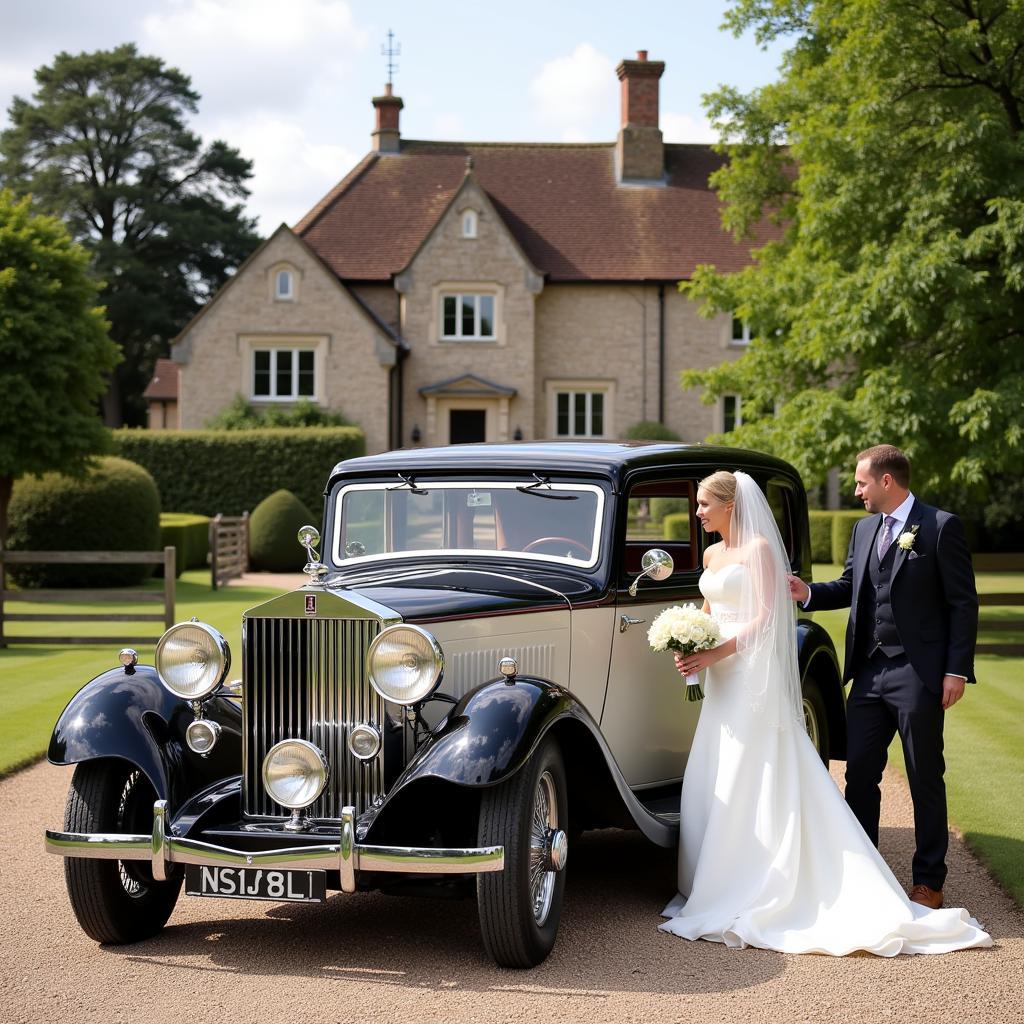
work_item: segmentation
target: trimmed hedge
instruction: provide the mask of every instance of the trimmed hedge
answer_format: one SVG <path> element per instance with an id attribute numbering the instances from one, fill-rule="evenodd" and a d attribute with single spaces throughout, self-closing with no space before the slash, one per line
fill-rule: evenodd
<path id="1" fill-rule="evenodd" d="M 812 556 L 812 562 L 832 562 L 832 536 L 834 512 L 825 510 L 809 510 L 809 526 Z"/>
<path id="2" fill-rule="evenodd" d="M 666 540 L 685 541 L 690 541 L 690 517 L 688 512 L 684 513 L 672 513 L 665 515 L 662 525 L 663 536 Z"/>
<path id="3" fill-rule="evenodd" d="M 658 421 L 641 421 L 630 426 L 625 433 L 624 438 L 628 440 L 666 441 L 672 442 L 681 440 L 679 434 Z"/>
<path id="4" fill-rule="evenodd" d="M 294 572 L 301 568 L 304 560 L 297 538 L 300 529 L 311 522 L 313 517 L 308 509 L 296 496 L 286 489 L 279 489 L 258 504 L 251 514 L 249 524 L 249 562 L 253 571 Z"/>
<path id="5" fill-rule="evenodd" d="M 9 550 L 41 551 L 157 551 L 160 547 L 160 497 L 154 480 L 144 468 L 120 458 L 106 457 L 98 460 L 81 478 L 52 473 L 17 480 L 9 506 Z M 46 564 L 10 565 L 9 574 L 20 587 L 61 588 L 135 586 L 153 574 L 154 564 Z"/>
<path id="6" fill-rule="evenodd" d="M 848 555 L 850 542 L 856 523 L 869 513 L 859 510 L 840 510 L 831 513 L 833 517 L 831 541 L 831 549 L 832 561 L 840 565 L 844 564 Z"/>
<path id="7" fill-rule="evenodd" d="M 160 513 L 160 547 L 174 546 L 176 550 L 176 577 L 185 569 L 203 568 L 208 564 L 209 548 L 209 529 L 210 517 L 186 513 Z M 158 568 L 157 575 L 162 575 L 162 566 Z"/>
<path id="8" fill-rule="evenodd" d="M 156 480 L 163 506 L 185 512 L 211 516 L 216 514 L 235 515 L 252 510 L 267 496 L 280 488 L 292 491 L 307 508 L 315 510 L 314 521 L 319 521 L 324 489 L 329 473 L 336 463 L 365 453 L 365 437 L 357 427 L 327 428 L 267 429 L 244 431 L 178 431 L 118 430 L 113 432 L 115 452 L 145 467 Z"/>

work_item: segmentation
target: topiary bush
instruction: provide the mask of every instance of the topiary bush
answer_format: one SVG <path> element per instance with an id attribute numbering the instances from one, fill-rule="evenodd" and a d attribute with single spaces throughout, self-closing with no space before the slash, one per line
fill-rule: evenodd
<path id="1" fill-rule="evenodd" d="M 674 441 L 680 441 L 681 437 L 677 433 L 658 421 L 641 421 L 628 428 L 625 434 L 625 440 Z"/>
<path id="2" fill-rule="evenodd" d="M 119 430 L 112 432 L 115 453 L 146 467 L 157 482 L 164 508 L 205 515 L 239 515 L 253 508 L 269 494 L 282 488 L 292 491 L 308 508 L 323 508 L 323 490 L 334 464 L 365 453 L 365 435 L 356 427 L 305 428 L 289 429 L 179 431 Z"/>
<path id="3" fill-rule="evenodd" d="M 207 566 L 209 553 L 209 529 L 210 517 L 185 513 L 160 513 L 160 547 L 171 546 L 176 547 L 176 575 L 179 576 L 184 569 L 201 568 Z M 158 565 L 156 575 L 163 575 L 163 567 Z"/>
<path id="4" fill-rule="evenodd" d="M 142 467 L 121 458 L 107 457 L 98 460 L 81 479 L 54 473 L 20 479 L 15 485 L 9 508 L 10 528 L 8 545 L 11 550 L 124 551 L 155 551 L 160 549 L 160 496 L 152 476 Z M 32 564 L 11 566 L 10 575 L 20 587 L 59 588 L 137 586 L 154 572 L 153 564 L 97 565 Z"/>
<path id="5" fill-rule="evenodd" d="M 662 535 L 666 540 L 681 541 L 690 541 L 690 517 L 688 513 L 671 513 L 664 516 L 662 527 Z"/>
<path id="6" fill-rule="evenodd" d="M 304 504 L 291 492 L 281 488 L 259 503 L 253 511 L 249 523 L 249 552 L 250 568 L 255 571 L 292 572 L 300 570 L 305 560 L 297 539 L 298 532 L 302 526 L 316 522 L 315 518 Z"/>
<path id="7" fill-rule="evenodd" d="M 857 522 L 866 516 L 866 512 L 858 510 L 842 510 L 831 513 L 833 518 L 831 540 L 831 562 L 843 565 L 846 560 L 853 531 Z"/>
<path id="8" fill-rule="evenodd" d="M 808 511 L 812 561 L 826 563 L 832 561 L 832 534 L 834 513 L 832 511 L 812 509 Z"/>

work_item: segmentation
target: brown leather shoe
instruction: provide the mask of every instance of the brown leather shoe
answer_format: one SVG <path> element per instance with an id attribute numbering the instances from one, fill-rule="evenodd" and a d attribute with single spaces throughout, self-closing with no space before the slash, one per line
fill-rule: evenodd
<path id="1" fill-rule="evenodd" d="M 943 903 L 943 894 L 942 890 L 935 890 L 923 884 L 914 885 L 909 894 L 909 899 L 912 901 L 932 909 L 938 909 L 942 907 Z"/>

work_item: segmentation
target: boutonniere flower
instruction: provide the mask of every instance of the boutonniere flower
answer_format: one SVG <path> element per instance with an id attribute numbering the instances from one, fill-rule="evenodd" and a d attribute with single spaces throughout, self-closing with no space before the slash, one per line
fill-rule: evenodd
<path id="1" fill-rule="evenodd" d="M 900 549 L 906 552 L 910 552 L 914 546 L 919 528 L 919 525 L 913 525 L 911 529 L 900 534 L 897 539 L 897 543 Z"/>

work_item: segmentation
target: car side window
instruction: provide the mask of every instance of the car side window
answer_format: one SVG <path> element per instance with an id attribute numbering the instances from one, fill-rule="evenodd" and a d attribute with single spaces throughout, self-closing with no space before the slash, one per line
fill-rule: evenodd
<path id="1" fill-rule="evenodd" d="M 783 485 L 773 482 L 768 482 L 766 490 L 767 500 L 778 528 L 783 540 L 786 552 L 792 562 L 795 554 L 792 501 L 789 489 Z"/>
<path id="2" fill-rule="evenodd" d="M 644 552 L 655 547 L 664 549 L 672 556 L 675 564 L 674 574 L 689 571 L 696 567 L 697 554 L 695 508 L 696 481 L 676 479 L 636 483 L 630 490 L 627 499 L 627 518 L 623 567 L 626 575 L 634 576 L 639 573 Z"/>

